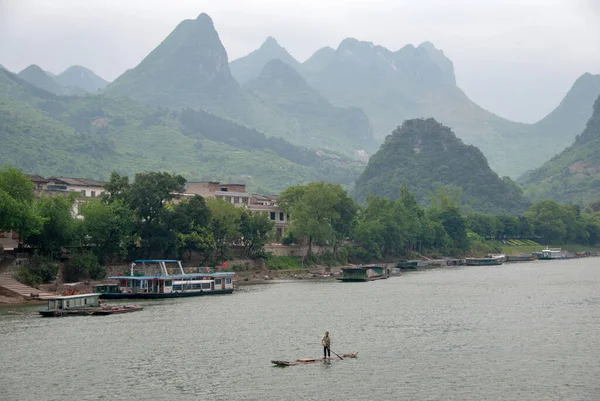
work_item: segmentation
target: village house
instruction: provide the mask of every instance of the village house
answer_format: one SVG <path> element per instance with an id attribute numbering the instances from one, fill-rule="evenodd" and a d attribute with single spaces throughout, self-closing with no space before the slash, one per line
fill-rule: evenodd
<path id="1" fill-rule="evenodd" d="M 278 240 L 283 237 L 290 222 L 290 216 L 277 206 L 276 201 L 278 196 L 272 195 L 265 196 L 261 195 L 252 195 L 247 192 L 245 184 L 224 184 L 214 181 L 206 181 L 204 182 L 188 182 L 184 193 L 179 195 L 179 197 L 187 197 L 199 195 L 207 199 L 221 199 L 232 204 L 237 207 L 245 207 L 251 213 L 264 213 L 268 215 L 271 220 L 275 222 L 276 237 Z"/>
<path id="2" fill-rule="evenodd" d="M 46 185 L 46 191 L 57 191 L 76 192 L 80 193 L 82 197 L 89 198 L 97 197 L 104 193 L 103 182 L 91 179 L 60 177 L 48 177 Z"/>

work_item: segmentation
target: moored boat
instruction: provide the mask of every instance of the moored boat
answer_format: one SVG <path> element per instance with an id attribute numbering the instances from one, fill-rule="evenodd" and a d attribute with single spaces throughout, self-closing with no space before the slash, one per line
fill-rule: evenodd
<path id="1" fill-rule="evenodd" d="M 367 265 L 369 266 L 350 267 L 342 269 L 342 277 L 336 279 L 345 282 L 358 282 L 371 281 L 381 279 L 385 279 L 389 278 L 391 273 L 389 268 L 383 266 L 375 265 Z"/>
<path id="2" fill-rule="evenodd" d="M 83 316 L 106 315 L 134 312 L 144 309 L 138 305 L 110 306 L 103 304 L 99 299 L 99 294 L 94 293 L 92 294 L 82 294 L 66 296 L 59 296 L 48 299 L 48 305 L 47 309 L 39 311 L 39 314 L 45 317 Z"/>
<path id="3" fill-rule="evenodd" d="M 497 255 L 492 257 L 482 258 L 466 258 L 466 266 L 485 266 L 502 265 L 505 259 L 505 255 Z"/>
<path id="4" fill-rule="evenodd" d="M 533 255 L 507 255 L 506 258 L 506 262 L 520 262 L 533 261 L 534 259 Z"/>
<path id="5" fill-rule="evenodd" d="M 180 260 L 137 260 L 132 265 L 130 275 L 126 276 L 110 276 L 108 279 L 117 283 L 102 284 L 95 287 L 95 291 L 104 299 L 121 299 L 125 298 L 140 299 L 149 299 L 183 297 L 208 295 L 229 294 L 234 291 L 234 272 L 211 272 L 209 268 L 188 268 L 184 270 Z M 142 263 L 144 273 L 133 272 L 137 263 Z M 153 274 L 145 274 L 154 264 L 160 269 Z"/>
<path id="6" fill-rule="evenodd" d="M 561 248 L 547 248 L 539 252 L 535 253 L 537 257 L 537 259 L 542 260 L 548 260 L 561 259 L 564 257 L 563 252 Z"/>

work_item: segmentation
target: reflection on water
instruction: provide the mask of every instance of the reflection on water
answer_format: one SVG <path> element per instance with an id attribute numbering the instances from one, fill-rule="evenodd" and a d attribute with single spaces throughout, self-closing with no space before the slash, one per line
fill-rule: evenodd
<path id="1" fill-rule="evenodd" d="M 310 282 L 305 281 L 241 287 L 234 295 L 143 302 L 145 311 L 132 314 L 96 317 L 75 317 L 52 319 L 5 314 L 15 306 L 0 308 L 0 400 L 279 400 L 283 398 L 298 400 L 600 400 L 600 270 L 597 259 L 506 264 L 500 267 L 471 267 L 430 270 L 368 283 Z M 321 356 L 320 339 L 326 329 L 332 334 L 332 349 L 339 354 L 359 351 L 359 358 L 284 368 L 271 367 L 270 360 Z M 29 312 L 41 306 L 19 308 Z"/>

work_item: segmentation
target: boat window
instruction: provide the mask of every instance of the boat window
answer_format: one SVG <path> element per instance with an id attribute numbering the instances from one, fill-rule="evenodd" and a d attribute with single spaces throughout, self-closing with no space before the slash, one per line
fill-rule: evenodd
<path id="1" fill-rule="evenodd" d="M 84 299 L 84 304 L 87 305 L 87 299 L 88 298 Z"/>
<path id="2" fill-rule="evenodd" d="M 211 284 L 209 283 L 202 283 L 202 289 L 209 289 L 211 288 Z"/>
<path id="3" fill-rule="evenodd" d="M 220 285 L 221 283 L 221 279 L 215 279 L 214 281 L 216 285 Z"/>
<path id="4" fill-rule="evenodd" d="M 231 278 L 226 278 L 225 281 L 226 284 L 231 284 Z"/>
<path id="5" fill-rule="evenodd" d="M 171 280 L 167 280 L 164 285 L 167 286 L 172 286 L 173 284 Z"/>
<path id="6" fill-rule="evenodd" d="M 69 307 L 70 307 L 70 302 L 68 299 L 67 302 L 66 306 Z"/>

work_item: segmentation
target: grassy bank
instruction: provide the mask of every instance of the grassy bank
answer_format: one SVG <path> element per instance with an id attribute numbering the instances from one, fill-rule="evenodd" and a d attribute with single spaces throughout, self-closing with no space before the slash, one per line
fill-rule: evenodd
<path id="1" fill-rule="evenodd" d="M 497 241 L 499 246 L 504 254 L 509 255 L 530 254 L 534 252 L 538 252 L 546 248 L 546 245 L 513 245 L 502 243 L 501 241 Z M 593 252 L 600 252 L 600 246 L 589 246 L 577 244 L 556 244 L 552 245 L 548 245 L 548 247 L 555 248 L 560 248 L 566 251 L 574 253 Z"/>

